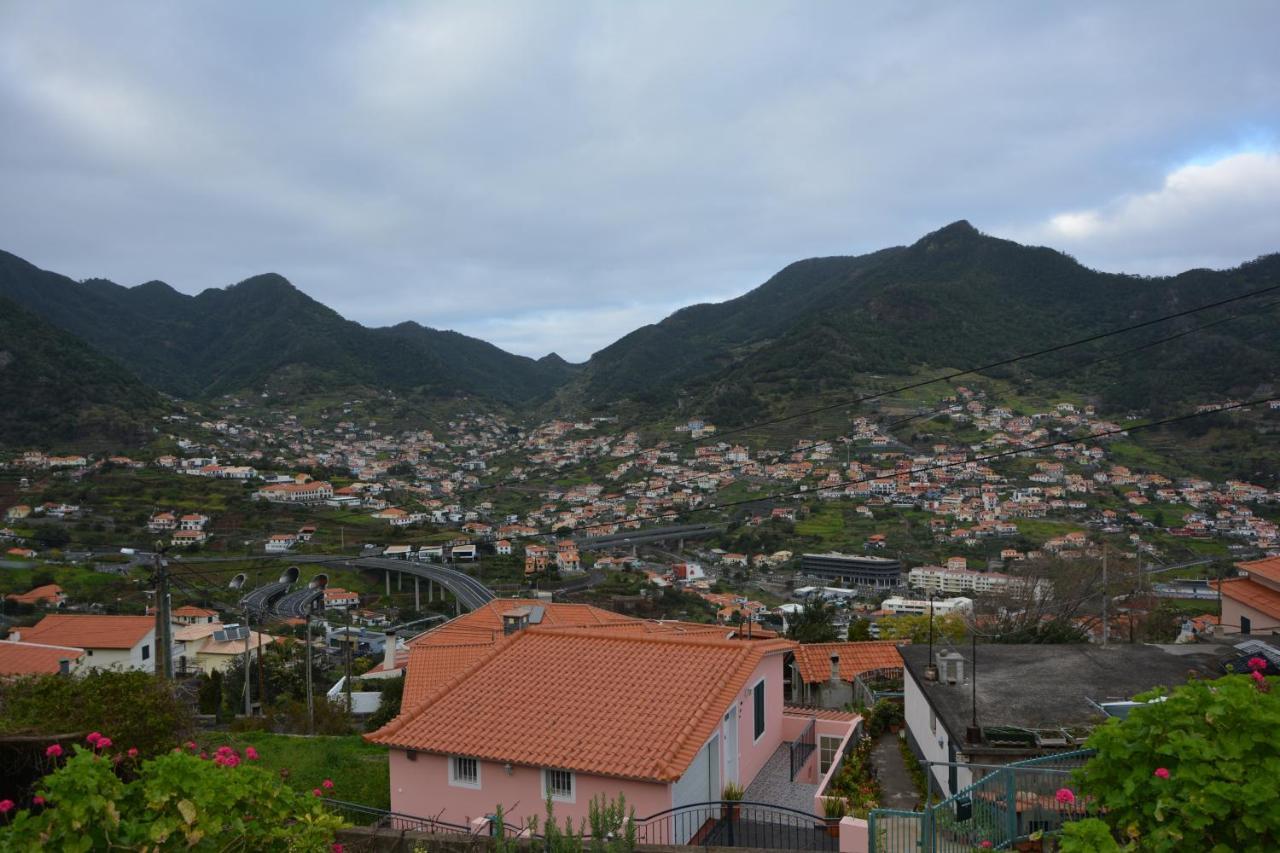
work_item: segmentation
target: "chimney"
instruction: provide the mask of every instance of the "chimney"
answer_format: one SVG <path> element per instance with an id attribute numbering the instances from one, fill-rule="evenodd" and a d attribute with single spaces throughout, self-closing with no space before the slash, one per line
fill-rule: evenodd
<path id="1" fill-rule="evenodd" d="M 395 630 L 390 630 L 385 633 L 384 656 L 383 668 L 386 670 L 395 670 L 396 644 L 397 635 Z"/>
<path id="2" fill-rule="evenodd" d="M 952 652 L 940 652 L 937 656 L 937 665 L 940 681 L 949 684 L 964 683 L 964 659 L 960 654 Z"/>
<path id="3" fill-rule="evenodd" d="M 837 685 L 841 682 L 839 668 L 840 656 L 833 653 L 830 657 L 830 662 L 831 666 L 830 673 L 830 680 L 833 685 Z"/>

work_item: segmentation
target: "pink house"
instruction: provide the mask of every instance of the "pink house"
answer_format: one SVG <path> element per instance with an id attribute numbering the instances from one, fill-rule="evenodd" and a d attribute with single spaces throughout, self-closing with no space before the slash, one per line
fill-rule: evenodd
<path id="1" fill-rule="evenodd" d="M 592 798 L 624 796 L 639 818 L 677 807 L 720 800 L 726 782 L 749 787 L 770 761 L 813 722 L 830 753 L 846 742 L 858 718 L 783 707 L 784 666 L 796 644 L 782 639 L 731 639 L 704 626 L 646 622 L 608 614 L 621 620 L 609 625 L 562 627 L 513 619 L 488 643 L 471 631 L 454 631 L 451 639 L 413 650 L 401 716 L 366 738 L 390 747 L 391 810 L 465 825 L 494 812 L 499 805 L 516 823 L 543 812 L 545 799 L 551 797 L 558 819 L 585 820 Z M 819 748 L 794 781 L 816 785 L 823 775 Z M 433 672 L 433 683 L 424 690 L 421 673 Z M 670 843 L 687 842 L 677 827 Z"/>

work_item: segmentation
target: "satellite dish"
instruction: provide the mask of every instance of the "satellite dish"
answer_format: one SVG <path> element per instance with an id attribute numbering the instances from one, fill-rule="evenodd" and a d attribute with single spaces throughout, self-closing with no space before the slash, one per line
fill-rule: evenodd
<path id="1" fill-rule="evenodd" d="M 244 573 L 239 573 L 230 581 L 229 586 L 230 589 L 237 590 L 241 589 L 247 581 L 247 575 Z"/>

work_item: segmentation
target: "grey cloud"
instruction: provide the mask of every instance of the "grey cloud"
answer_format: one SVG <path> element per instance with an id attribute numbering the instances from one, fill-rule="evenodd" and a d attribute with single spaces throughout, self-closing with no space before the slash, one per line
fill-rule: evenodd
<path id="1" fill-rule="evenodd" d="M 1269 4 L 1087 3 L 1053 9 L 1030 4 L 451 3 L 295 3 L 103 7 L 85 3 L 10 4 L 0 9 L 0 113 L 12 119 L 0 139 L 2 246 L 54 270 L 133 283 L 157 277 L 192 292 L 272 269 L 352 319 L 374 325 L 408 320 L 463 331 L 532 356 L 553 350 L 577 359 L 684 303 L 736 296 L 797 257 L 876 250 L 963 216 L 985 230 L 1061 246 L 1094 265 L 1162 273 L 1189 260 L 1231 263 L 1261 251 L 1223 211 L 1249 184 L 1237 182 L 1197 206 L 1191 220 L 1145 215 L 1137 228 L 1133 205 L 1207 150 L 1229 156 L 1247 135 L 1275 139 L 1280 93 L 1276 16 Z M 1056 216 L 1092 211 L 1106 226 L 1074 236 L 1052 226 Z M 1275 194 L 1249 203 L 1255 221 L 1275 222 Z"/>

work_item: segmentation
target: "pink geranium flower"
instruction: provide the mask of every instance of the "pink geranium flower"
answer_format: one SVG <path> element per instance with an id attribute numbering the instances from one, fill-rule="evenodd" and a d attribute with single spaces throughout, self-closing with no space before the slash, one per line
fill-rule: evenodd
<path id="1" fill-rule="evenodd" d="M 127 750 L 127 755 L 131 758 L 135 758 L 139 755 L 139 751 L 136 747 L 132 747 Z"/>
<path id="2" fill-rule="evenodd" d="M 46 803 L 45 799 L 41 796 L 37 795 L 38 796 L 34 796 L 32 802 L 34 806 L 41 807 L 45 805 Z"/>
<path id="3" fill-rule="evenodd" d="M 320 797 L 323 795 L 320 788 L 315 788 L 312 793 L 316 797 Z"/>
<path id="4" fill-rule="evenodd" d="M 245 757 L 249 760 L 258 760 L 259 754 L 253 746 L 250 746 L 245 749 Z"/>
<path id="5" fill-rule="evenodd" d="M 1058 803 L 1066 805 L 1074 804 L 1076 798 L 1073 792 L 1067 788 L 1061 788 L 1056 792 L 1055 797 Z"/>
<path id="6" fill-rule="evenodd" d="M 63 747 L 59 744 L 55 743 L 47 747 L 46 752 L 46 757 L 51 758 L 55 758 L 60 757 L 63 753 Z"/>
<path id="7" fill-rule="evenodd" d="M 109 737 L 100 737 L 96 742 L 95 746 L 101 750 L 105 750 L 111 747 L 113 742 Z"/>
<path id="8" fill-rule="evenodd" d="M 1170 773 L 1168 769 L 1163 767 L 1155 768 L 1153 775 L 1161 779 L 1167 779 L 1170 777 Z"/>
<path id="9" fill-rule="evenodd" d="M 1264 658 L 1257 656 L 1248 659 L 1247 665 L 1250 670 L 1257 671 L 1265 670 L 1267 667 L 1267 662 Z"/>
<path id="10" fill-rule="evenodd" d="M 333 781 L 330 779 L 325 779 L 322 783 L 322 787 L 327 790 L 333 789 L 334 785 Z"/>
<path id="11" fill-rule="evenodd" d="M 101 733 L 95 731 L 90 733 L 86 737 L 86 741 L 91 744 L 96 746 L 102 737 Z"/>
<path id="12" fill-rule="evenodd" d="M 989 840 L 984 840 L 979 846 L 984 849 L 990 849 L 993 847 L 993 843 Z"/>
<path id="13" fill-rule="evenodd" d="M 195 752 L 198 748 L 197 744 L 193 741 L 188 741 L 185 745 L 186 749 Z"/>
<path id="14" fill-rule="evenodd" d="M 331 853 L 344 853 L 345 848 L 341 843 L 335 842 L 331 846 Z"/>
<path id="15" fill-rule="evenodd" d="M 1250 673 L 1251 678 L 1255 681 L 1256 684 L 1261 684 L 1265 681 L 1265 677 L 1261 671 L 1255 670 Z"/>
<path id="16" fill-rule="evenodd" d="M 0 814 L 6 814 L 15 807 L 15 803 L 9 799 L 0 800 Z"/>

